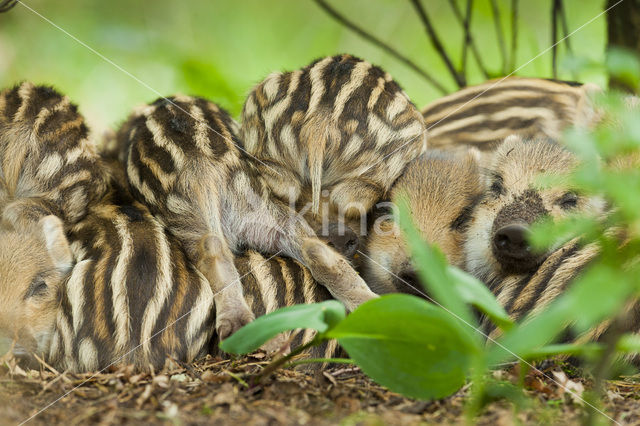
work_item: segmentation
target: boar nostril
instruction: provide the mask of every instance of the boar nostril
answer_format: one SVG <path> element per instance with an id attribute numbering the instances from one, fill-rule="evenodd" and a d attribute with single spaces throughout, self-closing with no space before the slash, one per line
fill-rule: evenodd
<path id="1" fill-rule="evenodd" d="M 531 255 L 531 249 L 527 241 L 528 226 L 520 224 L 509 224 L 497 230 L 494 239 L 494 243 L 495 247 L 500 254 L 513 258 L 525 258 Z"/>
<path id="2" fill-rule="evenodd" d="M 507 236 L 505 235 L 498 234 L 497 236 L 496 234 L 496 245 L 500 248 L 502 249 L 507 247 L 509 240 Z"/>

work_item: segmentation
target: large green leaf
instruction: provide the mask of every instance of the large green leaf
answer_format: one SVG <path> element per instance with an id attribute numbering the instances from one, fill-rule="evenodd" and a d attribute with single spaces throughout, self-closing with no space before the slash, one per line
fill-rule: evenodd
<path id="1" fill-rule="evenodd" d="M 448 265 L 444 256 L 437 247 L 433 247 L 424 241 L 412 221 L 407 204 L 404 200 L 400 200 L 399 207 L 400 216 L 399 220 L 412 252 L 416 267 L 425 287 L 430 294 L 434 295 L 435 299 L 460 320 L 463 331 L 469 333 L 476 333 L 472 328 L 477 328 L 477 323 L 465 305 L 470 303 L 484 313 L 501 328 L 509 328 L 512 322 L 503 308 L 484 284 L 470 275 L 457 268 Z M 476 334 L 479 340 L 480 334 Z"/>
<path id="2" fill-rule="evenodd" d="M 413 222 L 408 204 L 405 197 L 400 197 L 398 204 L 399 213 L 398 222 L 405 236 L 413 258 L 418 273 L 428 293 L 440 304 L 463 323 L 476 325 L 471 313 L 458 293 L 453 289 L 452 280 L 446 269 L 447 265 L 445 257 L 437 247 L 433 247 L 425 242 Z"/>
<path id="3" fill-rule="evenodd" d="M 563 343 L 547 345 L 533 350 L 522 355 L 525 360 L 543 359 L 559 355 L 573 355 L 588 356 L 601 353 L 603 347 L 600 343 L 592 342 L 585 343 Z"/>
<path id="4" fill-rule="evenodd" d="M 484 283 L 472 276 L 456 267 L 448 266 L 447 272 L 451 278 L 455 288 L 462 299 L 466 302 L 474 306 L 483 313 L 487 315 L 494 323 L 503 329 L 509 329 L 513 324 L 513 322 L 504 309 Z"/>
<path id="5" fill-rule="evenodd" d="M 613 269 L 608 265 L 601 263 L 597 263 L 587 269 L 583 274 L 563 295 L 559 297 L 537 316 L 531 317 L 509 331 L 499 340 L 499 344 L 492 347 L 489 354 L 489 360 L 491 364 L 497 364 L 515 356 L 525 357 L 530 353 L 535 353 L 541 346 L 549 343 L 571 323 L 580 333 L 594 326 L 604 319 L 613 315 L 620 309 L 629 298 L 635 288 L 633 284 L 627 281 L 632 280 L 633 276 L 629 277 L 625 272 Z"/>
<path id="6" fill-rule="evenodd" d="M 442 398 L 451 394 L 460 388 L 465 382 L 472 358 L 479 350 L 458 327 L 455 318 L 445 311 L 417 297 L 401 294 L 391 294 L 372 300 L 362 305 L 326 334 L 329 338 L 336 338 L 349 355 L 364 372 L 374 380 L 394 391 L 410 397 L 422 399 Z"/>
<path id="7" fill-rule="evenodd" d="M 640 62 L 635 52 L 620 48 L 610 48 L 606 56 L 606 65 L 612 76 L 614 76 L 632 88 L 637 89 L 640 83 Z"/>
<path id="8" fill-rule="evenodd" d="M 246 354 L 254 351 L 267 341 L 283 331 L 292 330 L 300 328 L 316 330 L 321 333 L 325 332 L 340 322 L 345 316 L 345 307 L 336 300 L 330 300 L 321 303 L 297 305 L 280 309 L 258 318 L 245 326 L 220 343 L 220 348 L 226 352 L 238 354 Z"/>
<path id="9" fill-rule="evenodd" d="M 617 343 L 616 348 L 619 352 L 630 354 L 636 354 L 640 353 L 640 337 L 636 334 L 632 334 L 628 333 L 630 334 L 625 334 L 621 337 Z"/>

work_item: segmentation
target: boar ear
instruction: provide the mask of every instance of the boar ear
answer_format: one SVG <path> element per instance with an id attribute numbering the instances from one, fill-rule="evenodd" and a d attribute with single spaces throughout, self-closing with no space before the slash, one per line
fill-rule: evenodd
<path id="1" fill-rule="evenodd" d="M 38 222 L 42 230 L 47 250 L 56 268 L 63 272 L 67 272 L 72 266 L 73 259 L 67 238 L 66 238 L 62 221 L 57 217 L 53 215 L 50 215 L 43 218 Z"/>
<path id="2" fill-rule="evenodd" d="M 466 153 L 465 158 L 468 163 L 474 163 L 474 162 L 478 163 L 481 161 L 483 153 L 478 149 L 474 147 L 470 147 Z"/>
<path id="3" fill-rule="evenodd" d="M 516 134 L 511 134 L 504 139 L 503 145 L 513 145 L 521 142 L 522 141 L 522 137 L 520 135 Z"/>
<path id="4" fill-rule="evenodd" d="M 464 165 L 467 170 L 477 170 L 478 167 L 484 167 L 488 166 L 492 158 L 492 154 L 478 150 L 477 148 L 471 147 L 466 153 L 464 157 Z"/>
<path id="5" fill-rule="evenodd" d="M 513 149 L 523 142 L 523 138 L 517 134 L 511 134 L 505 138 L 503 142 L 498 145 L 492 156 L 491 165 L 495 164 L 499 159 L 504 157 L 508 155 Z"/>

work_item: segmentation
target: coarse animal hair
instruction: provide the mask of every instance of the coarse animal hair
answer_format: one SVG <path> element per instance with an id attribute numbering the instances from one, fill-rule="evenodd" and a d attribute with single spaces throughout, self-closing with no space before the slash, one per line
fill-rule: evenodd
<path id="1" fill-rule="evenodd" d="M 233 263 L 234 255 L 246 249 L 254 249 L 266 253 L 281 253 L 305 264 L 317 280 L 327 286 L 331 293 L 351 310 L 363 302 L 375 296 L 344 258 L 319 239 L 306 222 L 284 203 L 276 199 L 253 164 L 239 147 L 238 126 L 224 110 L 204 99 L 185 95 L 160 99 L 135 111 L 118 132 L 118 144 L 133 197 L 146 204 L 152 212 L 184 246 L 189 259 L 211 284 L 216 302 L 216 329 L 224 338 L 254 318 L 243 297 L 239 274 Z"/>
<path id="2" fill-rule="evenodd" d="M 408 163 L 426 149 L 426 133 L 422 117 L 398 84 L 383 70 L 351 55 L 344 54 L 320 59 L 297 71 L 272 73 L 251 91 L 243 107 L 241 131 L 244 147 L 257 161 L 256 166 L 269 186 L 278 197 L 297 207 L 318 234 L 330 239 L 334 235 L 327 229 L 326 222 L 345 222 L 357 235 L 362 235 L 367 213 L 375 203 L 383 197 Z"/>

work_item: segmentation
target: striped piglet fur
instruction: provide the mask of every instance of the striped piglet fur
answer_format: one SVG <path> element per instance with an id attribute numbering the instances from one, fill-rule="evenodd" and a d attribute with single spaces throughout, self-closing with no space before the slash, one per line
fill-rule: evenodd
<path id="1" fill-rule="evenodd" d="M 224 338 L 254 318 L 243 297 L 237 269 L 233 264 L 234 255 L 248 249 L 292 257 L 305 265 L 316 279 L 351 310 L 366 300 L 376 297 L 344 257 L 318 238 L 311 227 L 286 204 L 275 198 L 247 155 L 239 147 L 238 126 L 225 111 L 205 99 L 185 95 L 160 99 L 134 112 L 118 133 L 118 143 L 128 182 L 134 198 L 144 203 L 158 219 L 182 244 L 189 260 L 206 277 L 212 288 L 216 302 L 216 330 Z"/>
<path id="2" fill-rule="evenodd" d="M 113 365 L 133 364 L 139 370 L 160 369 L 169 358 L 186 363 L 208 353 L 218 353 L 214 331 L 214 296 L 207 281 L 188 260 L 178 241 L 153 217 L 145 206 L 127 197 L 123 191 L 116 191 L 91 208 L 85 218 L 70 228 L 67 238 L 63 233 L 57 235 L 57 246 L 66 245 L 73 254 L 73 266 L 63 270 L 52 268 L 51 262 L 35 261 L 53 257 L 47 249 L 47 240 L 52 232 L 45 227 L 34 227 L 28 235 L 4 228 L 0 229 L 0 253 L 6 253 L 8 248 L 19 256 L 9 257 L 0 255 L 0 297 L 5 307 L 0 313 L 0 340 L 28 364 L 35 365 L 34 353 L 58 370 L 93 371 Z M 253 250 L 235 258 L 235 264 L 242 275 L 242 285 L 248 306 L 259 316 L 284 306 L 322 301 L 331 297 L 327 290 L 315 281 L 308 270 L 292 259 L 278 257 L 268 258 Z M 275 341 L 295 346 L 310 341 L 315 332 L 306 331 L 289 339 L 288 334 Z M 335 342 L 307 352 L 309 356 L 330 356 L 337 350 Z M 26 268 L 23 261 L 31 262 Z M 272 345 L 269 350 L 280 349 Z"/>
<path id="3" fill-rule="evenodd" d="M 407 96 L 389 74 L 365 61 L 347 54 L 319 59 L 299 70 L 272 74 L 254 88 L 246 100 L 242 114 L 242 142 L 268 185 L 278 197 L 296 207 L 319 235 L 331 237 L 332 229 L 328 229 L 327 224 L 346 220 L 356 233 L 365 233 L 359 228 L 361 219 L 388 190 L 407 164 L 426 149 L 426 133 L 422 117 Z"/>
<path id="4" fill-rule="evenodd" d="M 34 353 L 59 370 L 87 371 L 104 368 L 112 364 L 133 364 L 140 369 L 161 367 L 169 357 L 185 362 L 216 349 L 213 345 L 215 309 L 213 293 L 207 281 L 187 259 L 183 247 L 150 212 L 146 206 L 134 200 L 122 184 L 125 173 L 112 162 L 102 162 L 87 138 L 88 131 L 81 116 L 66 98 L 49 89 L 25 84 L 2 93 L 2 189 L 4 216 L 0 229 L 0 351 L 10 350 L 28 364 L 35 362 Z M 330 297 L 325 288 L 317 285 L 308 271 L 291 259 L 274 258 L 258 264 L 262 257 L 254 251 L 235 259 L 237 268 L 244 272 L 250 309 L 260 315 L 284 304 L 325 300 Z M 60 169 L 49 169 L 51 179 L 44 181 L 41 169 L 32 161 L 34 156 L 46 165 L 59 164 Z M 6 215 L 15 204 L 29 208 L 14 211 L 24 214 Z M 291 344 L 311 338 L 307 332 L 296 337 Z M 34 203 L 25 204 L 22 197 L 26 195 Z M 10 156 L 13 149 L 24 156 Z M 22 168 L 12 161 L 21 159 Z"/>
<path id="5" fill-rule="evenodd" d="M 430 147 L 444 149 L 460 149 L 474 147 L 482 151 L 492 150 L 509 136 L 515 134 L 528 138 L 543 137 L 560 140 L 565 129 L 571 126 L 579 126 L 588 127 L 599 120 L 600 114 L 594 105 L 592 96 L 601 90 L 595 85 L 534 78 L 509 77 L 504 79 L 493 80 L 474 86 L 468 87 L 430 103 L 422 111 L 429 134 Z"/>
<path id="6" fill-rule="evenodd" d="M 6 220 L 10 221 L 16 226 L 27 226 L 50 214 L 55 214 L 67 223 L 75 223 L 86 214 L 87 207 L 102 196 L 106 190 L 106 177 L 102 175 L 98 155 L 89 140 L 89 131 L 75 105 L 66 97 L 49 87 L 33 85 L 30 81 L 0 92 L 0 207 Z"/>

